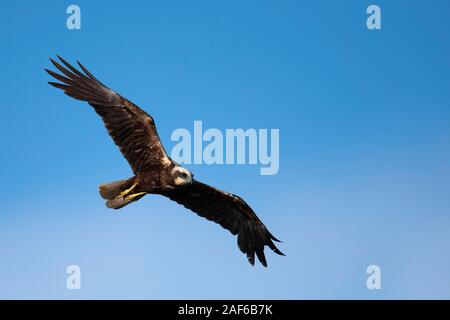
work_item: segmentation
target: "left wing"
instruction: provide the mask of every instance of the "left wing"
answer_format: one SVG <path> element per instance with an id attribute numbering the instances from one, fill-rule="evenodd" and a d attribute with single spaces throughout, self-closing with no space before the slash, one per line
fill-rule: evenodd
<path id="1" fill-rule="evenodd" d="M 266 259 L 264 253 L 264 247 L 267 246 L 280 255 L 284 255 L 275 245 L 272 240 L 279 242 L 269 231 L 244 200 L 238 196 L 215 188 L 195 180 L 193 180 L 191 185 L 165 192 L 163 195 L 191 210 L 200 216 L 219 224 L 233 234 L 238 236 L 238 245 L 241 251 L 246 254 L 250 263 L 254 266 L 255 252 L 262 265 L 267 266 Z"/>

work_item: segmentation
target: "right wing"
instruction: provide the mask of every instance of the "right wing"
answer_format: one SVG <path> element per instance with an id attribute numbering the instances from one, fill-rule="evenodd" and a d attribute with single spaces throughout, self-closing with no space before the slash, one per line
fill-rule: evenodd
<path id="1" fill-rule="evenodd" d="M 106 128 L 123 155 L 125 157 L 135 174 L 149 166 L 162 166 L 170 161 L 163 147 L 156 129 L 155 123 L 150 115 L 134 104 L 106 86 L 99 81 L 82 65 L 78 61 L 78 64 L 85 74 L 79 71 L 62 58 L 58 56 L 59 60 L 68 68 L 68 70 L 52 59 L 50 59 L 54 66 L 66 76 L 63 76 L 50 70 L 45 69 L 50 75 L 64 83 L 49 82 L 49 84 L 64 91 L 68 95 L 76 99 L 88 102 L 102 118 Z"/>
<path id="2" fill-rule="evenodd" d="M 253 266 L 255 259 L 255 253 L 262 265 L 267 266 L 264 250 L 265 246 L 267 246 L 279 255 L 284 255 L 275 245 L 273 241 L 279 242 L 269 231 L 246 202 L 241 198 L 235 195 L 215 188 L 193 179 L 192 184 L 185 187 L 176 189 L 163 193 L 163 195 L 191 210 L 200 216 L 217 223 L 237 237 L 238 246 L 245 255 Z"/>

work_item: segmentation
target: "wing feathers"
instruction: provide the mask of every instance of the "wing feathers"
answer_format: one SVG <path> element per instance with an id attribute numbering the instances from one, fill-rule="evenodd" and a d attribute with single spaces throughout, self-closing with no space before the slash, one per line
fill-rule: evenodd
<path id="1" fill-rule="evenodd" d="M 219 190 L 197 181 L 194 179 L 191 185 L 183 189 L 178 189 L 163 193 L 166 196 L 196 213 L 200 216 L 217 223 L 234 235 L 237 235 L 237 243 L 239 248 L 247 257 L 252 266 L 255 260 L 255 254 L 263 266 L 268 266 L 264 252 L 264 247 L 267 246 L 279 255 L 284 255 L 274 244 L 272 240 L 276 240 L 243 199 L 237 196 Z"/>
<path id="2" fill-rule="evenodd" d="M 156 130 L 153 119 L 144 111 L 103 84 L 99 81 L 79 62 L 77 62 L 84 74 L 76 69 L 65 60 L 58 56 L 59 60 L 64 66 L 50 58 L 51 63 L 62 73 L 62 75 L 50 70 L 45 69 L 48 74 L 62 83 L 49 82 L 50 85 L 64 91 L 67 95 L 76 99 L 88 102 L 102 118 L 108 132 L 120 149 L 122 153 L 129 163 L 135 174 L 148 166 L 155 166 L 162 165 L 164 159 L 167 155 L 162 145 Z"/>
<path id="3" fill-rule="evenodd" d="M 68 68 L 76 75 L 81 79 L 85 79 L 87 77 L 84 75 L 71 65 L 64 59 L 58 55 L 57 54 L 58 59 Z M 51 59 L 50 59 L 50 60 L 54 61 Z"/>

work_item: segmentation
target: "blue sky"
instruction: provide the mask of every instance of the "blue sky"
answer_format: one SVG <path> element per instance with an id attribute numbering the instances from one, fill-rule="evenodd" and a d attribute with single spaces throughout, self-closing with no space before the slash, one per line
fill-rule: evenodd
<path id="1" fill-rule="evenodd" d="M 76 1 L 82 12 L 82 30 L 67 30 L 66 23 L 68 1 L 14 2 L 4 3 L 0 21 L 2 74 L 1 81 L 3 110 L 0 199 L 0 298 L 57 298 L 61 299 L 122 298 L 152 299 L 243 298 L 254 299 L 365 298 L 369 299 L 450 298 L 450 59 L 450 4 L 444 0 L 425 1 L 155 1 Z M 170 133 L 177 128 L 192 129 L 194 120 L 202 120 L 205 128 L 280 128 L 280 172 L 273 176 L 260 176 L 258 166 L 188 165 L 198 179 L 244 197 L 275 235 L 285 242 L 279 248 L 288 255 L 282 258 L 266 250 L 269 268 L 251 267 L 237 248 L 236 240 L 226 231 L 162 197 L 151 195 L 117 212 L 107 209 L 97 190 L 98 184 L 131 176 L 131 170 L 110 139 L 98 117 L 87 104 L 73 100 L 47 85 L 49 77 L 43 70 L 57 53 L 71 61 L 80 60 L 102 81 L 146 110 L 155 118 L 162 141 L 171 150 Z M 382 30 L 371 31 L 366 28 L 366 7 L 374 2 L 382 9 Z M 66 266 L 73 264 L 81 266 L 81 290 L 66 289 Z M 367 265 L 380 265 L 382 290 L 366 289 Z"/>

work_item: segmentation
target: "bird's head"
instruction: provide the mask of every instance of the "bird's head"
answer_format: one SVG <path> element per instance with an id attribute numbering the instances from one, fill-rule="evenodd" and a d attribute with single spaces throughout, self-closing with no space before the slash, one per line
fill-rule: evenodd
<path id="1" fill-rule="evenodd" d="M 180 186 L 186 185 L 192 183 L 193 175 L 190 171 L 178 165 L 176 165 L 172 170 L 172 174 L 174 179 L 175 185 Z"/>

